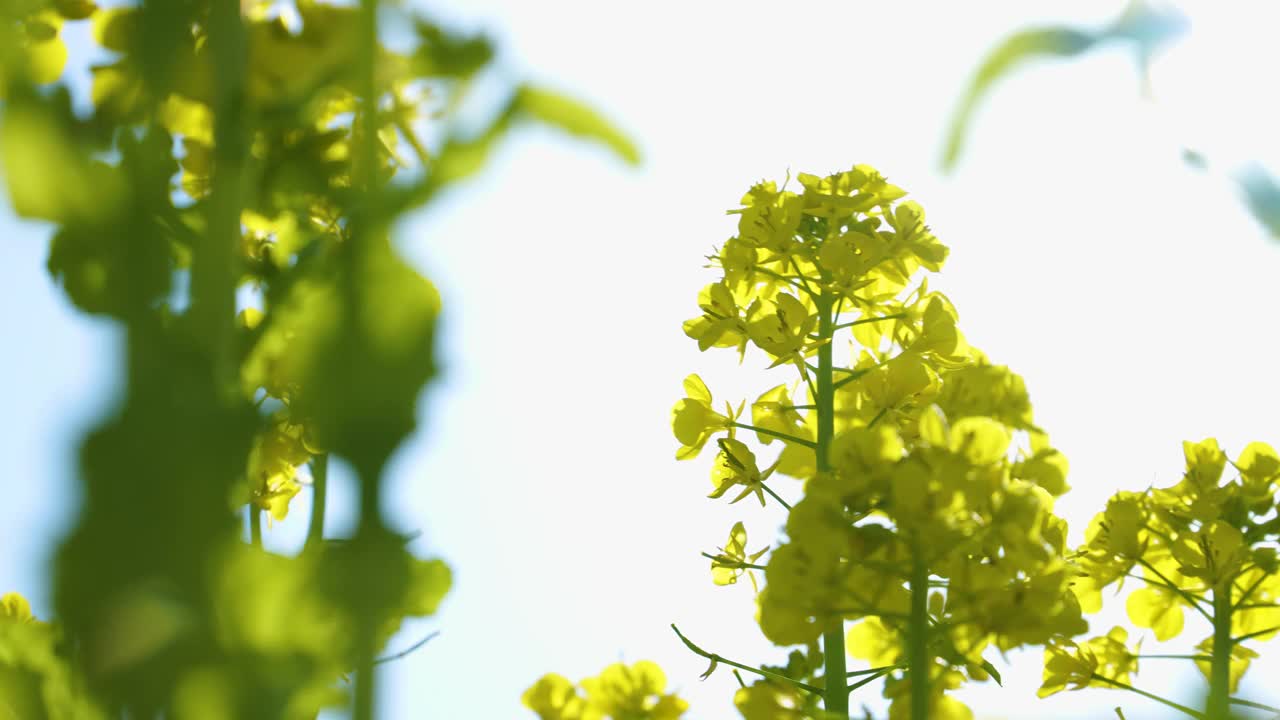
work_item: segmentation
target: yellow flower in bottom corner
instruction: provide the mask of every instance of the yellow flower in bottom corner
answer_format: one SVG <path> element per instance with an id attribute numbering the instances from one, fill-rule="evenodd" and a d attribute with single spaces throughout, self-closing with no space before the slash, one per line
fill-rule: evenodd
<path id="1" fill-rule="evenodd" d="M 28 601 L 20 594 L 12 592 L 0 597 L 0 620 L 6 620 L 21 623 L 32 623 L 37 622 L 32 613 Z"/>
<path id="2" fill-rule="evenodd" d="M 657 664 L 649 661 L 640 661 L 629 667 L 620 662 L 606 667 L 599 677 L 584 679 L 581 684 L 587 694 L 589 703 L 614 720 L 676 720 L 689 708 L 687 702 L 672 694 L 663 694 L 666 684 L 665 674 Z"/>
<path id="3" fill-rule="evenodd" d="M 551 673 L 541 678 L 522 695 L 522 704 L 536 713 L 541 720 L 599 720 L 600 713 L 587 707 L 586 702 L 572 682 L 560 674 Z"/>
<path id="4" fill-rule="evenodd" d="M 673 694 L 664 694 L 666 679 L 661 669 L 654 662 L 640 661 L 629 667 L 622 663 L 616 663 L 605 668 L 599 676 L 582 680 L 579 689 L 563 676 L 553 673 L 545 676 L 523 693 L 522 704 L 537 714 L 540 720 L 678 720 L 688 708 L 688 703 Z"/>

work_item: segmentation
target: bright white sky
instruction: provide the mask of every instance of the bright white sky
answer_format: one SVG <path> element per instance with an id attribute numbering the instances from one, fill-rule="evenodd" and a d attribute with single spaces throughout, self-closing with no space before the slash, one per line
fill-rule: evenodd
<path id="1" fill-rule="evenodd" d="M 424 397 L 424 430 L 396 459 L 387 510 L 403 528 L 425 531 L 415 548 L 450 560 L 457 583 L 439 616 L 407 628 L 392 650 L 438 628 L 440 638 L 384 671 L 385 718 L 517 718 L 521 690 L 549 670 L 580 679 L 617 660 L 656 659 L 702 720 L 733 717 L 729 672 L 698 682 L 706 663 L 686 651 L 667 627 L 674 620 L 696 643 L 751 663 L 783 658 L 754 627 L 750 585 L 715 588 L 700 552 L 722 544 L 734 520 L 746 521 L 754 547 L 771 540 L 784 518 L 777 509 L 707 500 L 710 458 L 676 464 L 668 416 L 686 373 L 701 372 L 718 398 L 750 398 L 781 381 L 758 356 L 737 367 L 731 352 L 703 354 L 679 330 L 712 272 L 701 268 L 704 254 L 735 231 L 724 211 L 756 180 L 872 163 L 921 203 L 953 258 L 931 285 L 951 295 L 970 341 L 1025 377 L 1042 424 L 1072 461 L 1072 490 L 1057 507 L 1078 534 L 1113 491 L 1174 482 L 1181 475 L 1181 440 L 1217 436 L 1232 457 L 1254 438 L 1280 445 L 1274 328 L 1280 249 L 1245 212 L 1223 174 L 1235 163 L 1260 158 L 1280 170 L 1277 109 L 1271 106 L 1280 12 L 1257 4 L 1185 3 L 1193 33 L 1156 62 L 1153 101 L 1142 100 L 1132 58 L 1117 48 L 1071 63 L 1038 65 L 1003 83 L 978 116 L 963 163 L 951 178 L 936 169 L 946 118 L 979 59 L 1003 34 L 1037 21 L 1104 23 L 1121 10 L 1121 2 L 977 3 L 760 2 L 630 3 L 471 1 L 462 9 L 429 2 L 460 25 L 495 32 L 506 72 L 575 93 L 619 120 L 645 149 L 645 167 L 629 171 L 600 151 L 539 131 L 522 132 L 506 145 L 484 177 L 400 228 L 403 249 L 443 289 L 445 377 Z M 107 325 L 75 314 L 43 272 L 48 230 L 5 217 L 0 223 L 0 280 L 10 300 L 0 330 L 10 344 L 0 358 L 6 404 L 0 450 L 9 470 L 0 516 L 0 591 L 22 590 L 45 615 L 50 604 L 42 566 L 74 514 L 74 439 L 111 403 L 117 337 Z M 1105 717 L 1119 704 L 1131 720 L 1168 717 L 1156 704 L 1130 694 L 1094 689 L 1039 701 L 1040 653 L 1011 654 L 1005 685 L 963 690 L 981 719 Z M 1195 705 L 1201 685 L 1196 670 L 1148 660 L 1139 685 Z M 1239 695 L 1279 705 L 1280 651 L 1256 664 Z M 305 493 L 289 519 L 268 534 L 273 546 L 289 548 L 303 535 Z M 1212 173 L 1191 172 L 1179 159 L 1184 144 L 1208 154 Z M 1158 652 L 1183 652 L 1208 632 L 1189 620 L 1184 640 Z M 853 698 L 880 708 L 876 685 Z M 348 513 L 332 507 L 337 531 Z"/>

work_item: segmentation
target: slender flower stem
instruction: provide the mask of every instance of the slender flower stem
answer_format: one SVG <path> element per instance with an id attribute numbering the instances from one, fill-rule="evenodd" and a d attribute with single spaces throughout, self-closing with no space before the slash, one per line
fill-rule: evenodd
<path id="1" fill-rule="evenodd" d="M 1229 700 L 1230 704 L 1238 705 L 1280 714 L 1280 708 L 1240 698 L 1232 697 Z"/>
<path id="2" fill-rule="evenodd" d="M 860 325 L 878 322 L 888 320 L 898 319 L 906 317 L 907 313 L 895 313 L 888 315 L 870 318 L 864 318 L 854 321 L 834 326 L 834 330 L 840 330 Z"/>
<path id="3" fill-rule="evenodd" d="M 434 631 L 404 650 L 387 656 L 380 657 L 374 660 L 374 665 L 379 665 L 395 661 L 403 658 L 418 650 L 439 635 L 439 631 Z"/>
<path id="4" fill-rule="evenodd" d="M 851 684 L 847 688 L 847 692 L 851 692 L 872 682 L 888 674 L 892 669 L 892 667 L 886 669 L 882 669 L 856 682 Z"/>
<path id="5" fill-rule="evenodd" d="M 782 282 L 798 290 L 805 292 L 816 299 L 817 295 L 813 293 L 810 289 L 785 276 L 779 274 L 759 267 L 753 269 L 754 273 L 760 274 Z"/>
<path id="6" fill-rule="evenodd" d="M 323 539 L 327 494 L 328 454 L 322 453 L 314 458 L 311 463 L 313 483 L 312 483 L 313 499 L 307 534 L 303 549 L 317 548 Z"/>
<path id="7" fill-rule="evenodd" d="M 745 562 L 737 561 L 720 556 L 713 555 L 705 552 L 699 553 L 704 557 L 714 561 L 721 566 L 728 568 L 739 569 L 747 569 L 766 570 L 765 566 Z"/>
<path id="8" fill-rule="evenodd" d="M 1243 641 L 1271 633 L 1280 631 L 1280 626 L 1272 626 L 1264 629 L 1233 637 L 1232 636 L 1231 641 L 1233 645 Z"/>
<path id="9" fill-rule="evenodd" d="M 1179 659 L 1199 661 L 1211 661 L 1212 655 L 1191 655 L 1169 654 L 1140 654 L 1133 657 L 1140 659 Z"/>
<path id="10" fill-rule="evenodd" d="M 823 635 L 824 670 L 825 678 L 824 706 L 828 714 L 847 717 L 849 713 L 849 690 L 846 684 L 847 667 L 843 616 L 835 615 L 828 619 Z M 818 349 L 818 366 L 816 374 L 817 391 L 815 399 L 818 424 L 818 438 L 816 448 L 816 466 L 819 473 L 830 471 L 829 450 L 834 434 L 834 408 L 833 351 L 831 342 L 825 342 Z M 834 336 L 834 319 L 831 312 L 833 299 L 824 291 L 816 302 L 819 319 L 818 335 L 828 340 Z"/>
<path id="11" fill-rule="evenodd" d="M 761 488 L 766 492 L 777 502 L 790 512 L 792 506 L 784 500 L 766 484 L 761 483 Z"/>
<path id="12" fill-rule="evenodd" d="M 1211 607 L 1211 602 L 1203 597 L 1193 592 L 1184 589 L 1146 576 L 1129 572 L 1124 576 L 1140 580 L 1149 585 L 1166 589 L 1177 594 L 1190 598 L 1189 602 L 1194 604 L 1199 603 L 1202 607 L 1206 606 Z"/>
<path id="13" fill-rule="evenodd" d="M 1130 691 L 1142 696 L 1160 703 L 1166 706 L 1179 711 L 1191 717 L 1201 720 L 1205 720 L 1206 716 L 1201 712 L 1189 707 L 1174 702 L 1124 683 L 1093 673 L 1091 678 L 1111 685 L 1118 688 Z"/>
<path id="14" fill-rule="evenodd" d="M 1205 601 L 1183 590 L 1171 581 L 1153 565 L 1149 562 L 1143 559 L 1139 558 L 1137 562 L 1152 572 L 1163 581 L 1164 587 L 1180 595 L 1190 605 L 1209 621 L 1210 623 L 1214 623 L 1213 617 L 1205 609 L 1202 604 Z M 1151 584 L 1159 584 L 1153 582 L 1147 581 Z M 1215 608 L 1216 606 L 1216 596 L 1215 598 Z"/>
<path id="15" fill-rule="evenodd" d="M 1253 593 L 1264 581 L 1271 576 L 1267 573 L 1262 573 L 1247 589 L 1242 591 L 1236 598 L 1235 607 L 1240 609 L 1245 604 Z"/>
<path id="16" fill-rule="evenodd" d="M 700 656 L 713 661 L 713 663 L 722 663 L 726 665 L 760 675 L 767 678 L 787 683 L 813 693 L 821 695 L 824 689 L 793 679 L 781 674 L 749 666 L 726 658 L 718 654 L 706 651 L 696 645 L 679 631 L 678 627 L 673 623 L 671 626 L 673 630 L 682 641 L 691 651 Z"/>
<path id="17" fill-rule="evenodd" d="M 859 369 L 855 371 L 849 371 L 848 376 L 835 383 L 832 389 L 839 389 L 850 383 L 854 382 L 867 374 L 873 370 L 879 367 L 879 365 L 871 367 Z"/>
<path id="18" fill-rule="evenodd" d="M 809 282 L 807 277 L 801 272 L 799 265 L 794 256 L 791 256 L 791 263 L 793 268 L 797 274 L 796 276 L 800 281 L 810 296 L 816 296 L 816 294 Z"/>
<path id="19" fill-rule="evenodd" d="M 1232 585 L 1230 581 L 1222 581 L 1213 589 L 1213 621 L 1212 658 L 1209 671 L 1210 687 L 1205 709 L 1204 716 L 1213 720 L 1225 720 L 1229 714 L 1230 661 L 1235 642 L 1231 636 L 1231 622 L 1232 610 L 1231 589 Z"/>
<path id="20" fill-rule="evenodd" d="M 752 425 L 735 421 L 731 424 L 737 428 L 748 430 L 798 444 L 810 448 L 815 448 L 818 446 L 814 442 L 779 432 L 757 427 Z"/>
<path id="21" fill-rule="evenodd" d="M 885 673 L 904 666 L 902 663 L 897 663 L 890 665 L 877 667 L 864 670 L 851 671 L 846 674 L 846 677 L 854 677 L 871 674 Z"/>
<path id="22" fill-rule="evenodd" d="M 1236 610 L 1261 609 L 1273 609 L 1280 608 L 1280 604 L 1268 602 L 1263 602 L 1261 603 L 1238 603 L 1234 606 Z"/>

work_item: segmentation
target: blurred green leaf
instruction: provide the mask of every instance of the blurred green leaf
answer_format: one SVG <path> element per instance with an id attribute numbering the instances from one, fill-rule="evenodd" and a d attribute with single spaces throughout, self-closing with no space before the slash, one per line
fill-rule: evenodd
<path id="1" fill-rule="evenodd" d="M 1247 167 L 1236 175 L 1236 180 L 1243 194 L 1246 205 L 1255 218 L 1264 226 L 1274 239 L 1280 239 L 1280 186 L 1274 176 L 1256 164 Z"/>
<path id="2" fill-rule="evenodd" d="M 602 143 L 631 166 L 639 164 L 641 157 L 638 149 L 629 138 L 593 109 L 581 102 L 556 92 L 536 87 L 524 86 L 518 92 L 516 98 L 516 111 L 523 116 L 578 137 Z"/>
<path id="3" fill-rule="evenodd" d="M 423 75 L 439 77 L 469 77 L 490 63 L 494 53 L 492 45 L 488 39 L 481 35 L 466 36 L 449 32 L 432 23 L 419 19 L 415 22 L 420 44 L 414 55 L 415 71 Z"/>
<path id="4" fill-rule="evenodd" d="M 1074 57 L 1114 41 L 1131 42 L 1140 66 L 1144 71 L 1151 55 L 1157 48 L 1183 32 L 1186 27 L 1186 18 L 1171 11 L 1155 10 L 1140 0 L 1134 0 L 1112 24 L 1100 30 L 1092 31 L 1062 26 L 1035 28 L 1017 32 L 1007 38 L 986 56 L 968 87 L 951 119 L 942 159 L 942 170 L 949 171 L 954 168 L 963 149 L 974 112 L 996 82 L 1023 65 L 1038 59 Z"/>

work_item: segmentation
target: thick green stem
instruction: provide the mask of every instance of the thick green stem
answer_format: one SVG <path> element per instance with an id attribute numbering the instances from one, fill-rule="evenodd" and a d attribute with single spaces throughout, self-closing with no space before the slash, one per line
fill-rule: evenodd
<path id="1" fill-rule="evenodd" d="M 379 49 L 378 34 L 378 0 L 360 0 L 359 26 L 360 52 L 356 73 L 360 103 L 353 171 L 357 185 L 364 193 L 361 205 L 351 220 L 356 231 L 354 241 L 347 243 L 345 283 L 347 320 L 353 322 L 359 317 L 357 277 L 364 260 L 360 251 L 370 248 L 375 219 L 373 215 L 378 204 L 378 107 L 380 94 L 376 74 Z M 375 719 L 377 631 L 380 620 L 377 605 L 360 608 L 357 630 L 353 720 L 371 720 Z M 363 467 L 359 471 L 360 493 L 360 518 L 355 541 L 366 546 L 382 534 L 383 528 L 379 505 L 381 482 L 381 466 L 375 468 Z"/>
<path id="2" fill-rule="evenodd" d="M 828 713 L 847 717 L 849 709 L 848 690 L 846 683 L 847 668 L 843 617 L 839 615 L 829 618 L 823 634 L 823 641 L 825 681 L 824 706 Z M 834 393 L 832 343 L 826 342 L 818 350 L 818 367 L 816 372 L 818 433 L 816 448 L 816 465 L 819 473 L 831 470 L 828 455 L 834 432 Z M 819 321 L 818 333 L 820 337 L 829 340 L 834 334 L 834 319 L 832 315 L 832 298 L 825 292 L 816 299 Z"/>
<path id="3" fill-rule="evenodd" d="M 191 310 L 200 337 L 213 361 L 214 378 L 219 390 L 233 396 L 238 390 L 234 360 L 235 283 L 238 273 L 237 249 L 240 245 L 240 222 L 244 199 L 244 169 L 249 147 L 243 86 L 247 70 L 247 40 L 238 0 L 220 0 L 212 4 L 209 19 L 209 45 L 219 69 L 214 76 L 214 165 L 209 205 L 208 232 L 195 247 L 191 273 Z"/>
<path id="4" fill-rule="evenodd" d="M 930 691 L 929 684 L 931 664 L 928 649 L 929 616 L 928 612 L 929 574 L 920 543 L 913 539 L 912 546 L 912 569 L 909 585 L 911 600 L 911 609 L 907 637 L 908 676 L 910 680 L 911 720 L 928 720 L 930 707 Z"/>
<path id="5" fill-rule="evenodd" d="M 312 549 L 318 547 L 323 538 L 327 496 L 327 483 L 328 453 L 317 455 L 312 461 L 312 481 L 313 500 L 307 535 L 305 542 L 304 549 Z"/>
<path id="6" fill-rule="evenodd" d="M 1234 643 L 1231 633 L 1231 622 L 1232 612 L 1231 593 L 1232 581 L 1224 580 L 1213 589 L 1213 628 L 1212 659 L 1210 665 L 1210 687 L 1205 709 L 1204 716 L 1210 720 L 1226 720 L 1229 716 L 1230 662 Z"/>
<path id="7" fill-rule="evenodd" d="M 262 510 L 252 503 L 248 504 L 250 527 L 250 532 L 251 542 L 254 547 L 262 548 Z"/>

